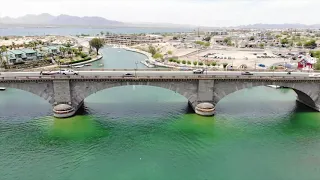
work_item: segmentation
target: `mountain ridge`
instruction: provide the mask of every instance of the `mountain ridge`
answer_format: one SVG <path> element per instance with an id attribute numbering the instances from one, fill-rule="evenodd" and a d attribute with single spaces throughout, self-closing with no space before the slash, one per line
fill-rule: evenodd
<path id="1" fill-rule="evenodd" d="M 15 18 L 10 17 L 6 16 L 4 17 L 0 17 L 0 25 L 15 26 L 23 25 L 24 26 L 69 26 L 104 27 L 151 27 L 157 27 L 161 28 L 165 27 L 170 28 L 198 28 L 198 26 L 192 25 L 180 24 L 166 23 L 138 22 L 134 23 L 130 22 L 122 22 L 114 20 L 110 20 L 102 17 L 96 16 L 84 16 L 82 17 L 63 14 L 56 16 L 46 13 L 36 15 L 34 14 L 27 14 L 23 16 Z M 270 24 L 269 24 L 258 23 L 252 24 L 245 25 L 224 27 L 220 27 L 200 26 L 200 28 L 208 30 L 209 29 L 219 29 L 223 28 L 226 29 L 238 28 L 245 29 L 295 29 L 320 28 L 320 24 L 308 25 L 297 23 Z"/>

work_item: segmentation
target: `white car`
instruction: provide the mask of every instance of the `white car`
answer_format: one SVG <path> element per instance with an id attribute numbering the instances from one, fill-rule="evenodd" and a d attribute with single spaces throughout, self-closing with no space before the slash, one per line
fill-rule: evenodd
<path id="1" fill-rule="evenodd" d="M 80 73 L 71 69 L 64 69 L 66 70 L 61 70 L 59 73 L 63 75 L 77 75 Z"/>
<path id="2" fill-rule="evenodd" d="M 195 69 L 197 70 L 193 70 L 193 74 L 203 74 L 204 70 L 202 69 Z"/>
<path id="3" fill-rule="evenodd" d="M 320 77 L 320 74 L 310 74 L 309 77 Z"/>

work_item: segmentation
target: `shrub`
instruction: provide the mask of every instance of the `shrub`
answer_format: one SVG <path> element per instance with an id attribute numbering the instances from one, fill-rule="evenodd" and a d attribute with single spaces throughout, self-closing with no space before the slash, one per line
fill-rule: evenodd
<path id="1" fill-rule="evenodd" d="M 156 59 L 163 59 L 163 55 L 159 53 L 157 53 L 153 55 L 153 58 Z"/>
<path id="2" fill-rule="evenodd" d="M 184 60 L 182 60 L 182 64 L 186 64 L 186 61 Z"/>
<path id="3" fill-rule="evenodd" d="M 211 64 L 212 66 L 216 66 L 218 64 L 216 62 L 212 62 Z"/>
<path id="4" fill-rule="evenodd" d="M 176 60 L 176 63 L 180 64 L 182 62 L 180 60 Z"/>
<path id="5" fill-rule="evenodd" d="M 199 62 L 199 65 L 202 66 L 203 64 L 203 62 Z"/>
<path id="6" fill-rule="evenodd" d="M 81 58 L 85 58 L 89 56 L 88 55 L 82 52 L 80 54 Z"/>
<path id="7" fill-rule="evenodd" d="M 191 61 L 187 61 L 187 64 L 190 65 L 191 65 Z"/>
<path id="8" fill-rule="evenodd" d="M 85 61 L 87 61 L 93 59 L 90 57 L 86 57 L 82 59 Z"/>
<path id="9" fill-rule="evenodd" d="M 196 61 L 194 61 L 193 64 L 196 65 L 199 63 Z"/>

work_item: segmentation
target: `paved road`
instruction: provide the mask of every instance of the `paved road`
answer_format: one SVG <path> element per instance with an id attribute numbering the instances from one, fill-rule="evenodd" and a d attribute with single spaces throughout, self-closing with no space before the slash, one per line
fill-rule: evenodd
<path id="1" fill-rule="evenodd" d="M 137 76 L 148 76 L 153 77 L 162 76 L 166 77 L 167 76 L 177 76 L 175 77 L 184 76 L 197 76 L 200 74 L 195 74 L 194 75 L 192 71 L 137 71 Z M 309 77 L 310 73 L 304 72 L 294 72 L 290 75 L 285 72 L 250 72 L 253 74 L 252 76 L 278 77 L 284 77 L 282 76 L 291 77 Z M 86 76 L 118 76 L 122 76 L 127 73 L 135 74 L 135 73 L 134 69 L 133 71 L 81 71 L 80 70 L 79 75 Z M 39 76 L 41 72 L 2 72 L 0 76 L 1 77 L 14 77 L 35 76 Z M 205 71 L 203 75 L 215 75 L 220 76 L 224 75 L 237 76 L 243 76 L 245 75 L 241 75 L 241 71 L 209 71 L 206 73 Z M 60 75 L 55 75 L 58 76 Z"/>

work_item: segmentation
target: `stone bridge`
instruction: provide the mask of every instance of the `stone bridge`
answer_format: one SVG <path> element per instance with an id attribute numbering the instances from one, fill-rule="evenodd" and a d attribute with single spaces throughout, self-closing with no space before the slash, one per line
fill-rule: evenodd
<path id="1" fill-rule="evenodd" d="M 105 78 L 101 77 L 97 78 L 91 77 L 62 77 L 58 78 L 52 77 L 48 78 L 40 77 L 36 79 L 24 78 L 4 79 L 0 79 L 0 86 L 3 87 L 19 89 L 30 92 L 43 98 L 53 105 L 55 115 L 59 118 L 59 113 L 62 114 L 67 113 L 69 116 L 74 114 L 83 104 L 84 99 L 90 95 L 105 89 L 122 86 L 135 85 L 153 86 L 168 89 L 180 94 L 188 99 L 190 105 L 196 112 L 197 106 L 201 103 L 209 103 L 216 106 L 221 99 L 232 93 L 242 89 L 255 87 L 259 86 L 274 85 L 292 89 L 296 92 L 298 101 L 320 112 L 320 101 L 319 97 L 320 91 L 320 79 L 304 78 L 299 79 L 293 78 L 289 79 L 277 78 L 262 78 L 257 77 L 253 78 L 229 77 L 206 77 L 196 76 L 191 78 L 136 78 L 124 78 L 120 77 L 116 78 Z"/>

